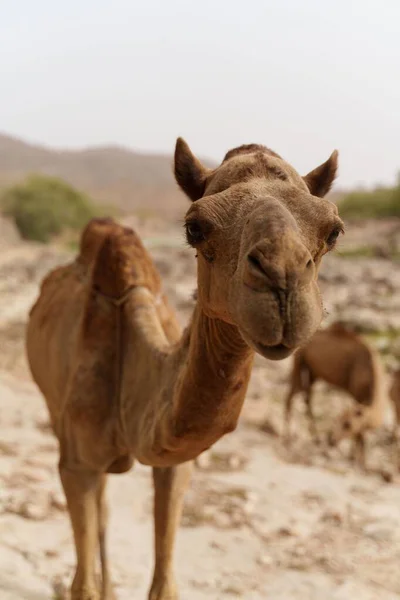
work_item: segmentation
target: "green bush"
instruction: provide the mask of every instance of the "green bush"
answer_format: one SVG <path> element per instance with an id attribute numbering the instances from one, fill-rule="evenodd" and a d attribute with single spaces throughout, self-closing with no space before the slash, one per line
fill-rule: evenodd
<path id="1" fill-rule="evenodd" d="M 84 194 L 76 190 L 60 179 L 37 175 L 33 175 L 24 182 L 7 189 L 1 196 L 1 208 L 4 214 L 14 219 L 15 223 L 23 238 L 46 243 L 53 237 L 68 229 L 72 230 L 81 229 L 92 218 L 96 216 L 97 212 L 90 199 Z"/>
<path id="2" fill-rule="evenodd" d="M 369 191 L 355 191 L 348 194 L 338 203 L 339 215 L 345 218 L 354 219 L 380 218 L 391 217 L 400 217 L 400 185 L 392 188 L 379 188 Z"/>

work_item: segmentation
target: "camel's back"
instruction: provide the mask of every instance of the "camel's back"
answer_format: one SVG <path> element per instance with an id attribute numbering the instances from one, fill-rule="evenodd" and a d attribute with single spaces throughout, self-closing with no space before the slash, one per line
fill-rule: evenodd
<path id="1" fill-rule="evenodd" d="M 333 385 L 346 389 L 351 386 L 355 371 L 357 371 L 360 384 L 369 386 L 373 377 L 374 367 L 374 361 L 371 350 L 367 344 L 357 335 L 347 331 L 339 325 L 335 324 L 329 328 L 317 332 L 307 346 L 302 349 L 303 361 L 315 379 L 322 379 Z"/>
<path id="2" fill-rule="evenodd" d="M 33 377 L 50 405 L 53 404 L 56 413 L 59 407 L 59 395 L 67 388 L 70 375 L 81 355 L 83 346 L 93 344 L 96 353 L 113 352 L 112 347 L 116 338 L 113 299 L 117 301 L 128 290 L 136 285 L 145 286 L 155 295 L 160 295 L 159 309 L 161 321 L 168 331 L 170 342 L 179 337 L 180 331 L 174 315 L 161 294 L 161 281 L 155 265 L 136 234 L 112 221 L 96 219 L 90 222 L 82 234 L 79 256 L 71 264 L 54 270 L 47 275 L 42 283 L 39 296 L 30 313 L 27 331 L 27 350 L 28 360 Z M 97 322 L 94 332 L 90 333 L 88 324 Z"/>
<path id="3" fill-rule="evenodd" d="M 82 233 L 79 253 L 76 259 L 68 265 L 57 268 L 49 272 L 42 282 L 38 298 L 30 311 L 27 332 L 27 353 L 29 365 L 34 379 L 46 396 L 52 393 L 53 387 L 58 388 L 67 380 L 71 356 L 71 349 L 78 336 L 78 332 L 82 322 L 85 301 L 91 282 L 91 275 L 100 247 L 113 224 L 111 220 L 106 219 L 92 220 Z"/>

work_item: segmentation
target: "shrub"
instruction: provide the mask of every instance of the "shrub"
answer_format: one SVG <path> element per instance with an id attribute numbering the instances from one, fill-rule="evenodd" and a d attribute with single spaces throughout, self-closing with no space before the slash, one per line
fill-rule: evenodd
<path id="1" fill-rule="evenodd" d="M 344 218 L 355 219 L 380 218 L 391 217 L 400 217 L 400 185 L 392 188 L 379 188 L 369 191 L 355 191 L 348 194 L 338 203 L 339 212 Z"/>
<path id="2" fill-rule="evenodd" d="M 1 195 L 1 206 L 3 213 L 13 219 L 23 238 L 45 243 L 66 229 L 76 230 L 82 228 L 92 217 L 96 216 L 97 212 L 90 199 L 84 194 L 78 191 L 60 179 L 37 175 L 32 175 L 24 182 L 8 189 Z"/>

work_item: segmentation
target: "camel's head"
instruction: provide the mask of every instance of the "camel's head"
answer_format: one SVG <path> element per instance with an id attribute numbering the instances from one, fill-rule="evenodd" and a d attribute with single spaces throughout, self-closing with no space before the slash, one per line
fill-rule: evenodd
<path id="1" fill-rule="evenodd" d="M 303 177 L 275 153 L 263 146 L 255 145 L 242 146 L 228 152 L 220 166 L 213 170 L 203 166 L 183 140 L 178 138 L 175 152 L 175 174 L 178 184 L 193 202 L 185 217 L 187 241 L 198 251 L 198 298 L 205 313 L 237 326 L 244 340 L 259 353 L 270 359 L 280 359 L 288 356 L 300 345 L 306 343 L 318 327 L 322 318 L 322 304 L 317 282 L 317 273 L 323 255 L 334 247 L 343 225 L 337 214 L 336 205 L 322 198 L 330 189 L 337 170 L 337 151 L 327 161 Z"/>
<path id="2" fill-rule="evenodd" d="M 339 419 L 328 435 L 328 442 L 330 446 L 336 446 L 344 439 L 352 439 L 361 434 L 370 428 L 370 420 L 368 407 L 356 406 L 345 411 Z"/>

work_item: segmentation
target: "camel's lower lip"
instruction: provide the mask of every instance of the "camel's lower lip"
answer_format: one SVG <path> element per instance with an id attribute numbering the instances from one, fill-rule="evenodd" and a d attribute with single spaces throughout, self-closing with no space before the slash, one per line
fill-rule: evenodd
<path id="1" fill-rule="evenodd" d="M 252 348 L 259 354 L 265 358 L 271 360 L 281 360 L 286 358 L 290 356 L 296 349 L 296 347 L 290 347 L 282 343 L 274 345 L 266 345 L 261 342 L 255 340 L 244 331 L 242 329 L 241 333 L 243 338 L 249 345 Z"/>
<path id="2" fill-rule="evenodd" d="M 264 357 L 270 360 L 280 360 L 284 359 L 288 357 L 293 353 L 294 349 L 288 347 L 283 344 L 279 344 L 272 346 L 267 346 L 257 342 L 255 344 L 256 351 Z"/>

